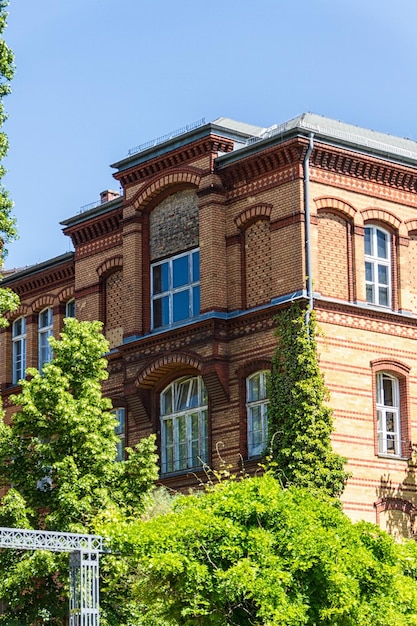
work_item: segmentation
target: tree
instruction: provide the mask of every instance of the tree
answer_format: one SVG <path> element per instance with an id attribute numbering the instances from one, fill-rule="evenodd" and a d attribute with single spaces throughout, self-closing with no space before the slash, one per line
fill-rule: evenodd
<path id="1" fill-rule="evenodd" d="M 17 237 L 16 219 L 12 215 L 13 204 L 2 182 L 4 176 L 6 172 L 4 166 L 0 164 L 0 273 L 7 251 L 6 245 L 12 241 Z M 10 93 L 10 82 L 14 73 L 14 58 L 12 52 L 1 36 L 0 38 L 0 127 L 2 127 L 7 117 L 4 107 L 3 98 Z M 0 288 L 0 327 L 6 326 L 7 322 L 3 316 L 7 312 L 15 310 L 19 304 L 19 298 L 13 291 L 7 288 Z M 2 35 L 6 27 L 8 0 L 0 0 L 0 35 Z M 0 161 L 6 156 L 8 149 L 8 141 L 7 136 L 4 132 L 0 132 Z"/>
<path id="2" fill-rule="evenodd" d="M 5 486 L 13 485 L 4 498 L 0 510 L 0 525 L 47 530 L 94 533 L 103 519 L 125 520 L 142 512 L 157 475 L 153 438 L 145 439 L 133 450 L 129 448 L 127 461 L 116 462 L 116 420 L 112 413 L 110 400 L 102 396 L 101 383 L 107 376 L 106 361 L 102 355 L 108 351 L 108 344 L 101 333 L 101 322 L 80 322 L 70 318 L 65 321 L 65 327 L 60 340 L 50 339 L 54 355 L 53 361 L 43 367 L 42 374 L 35 369 L 27 369 L 29 379 L 21 381 L 22 391 L 12 399 L 20 408 L 14 416 L 12 425 L 0 424 L 0 483 Z M 8 625 L 42 623 L 35 621 L 47 615 L 51 624 L 61 624 L 68 608 L 67 592 L 68 557 L 44 552 L 29 552 L 19 553 L 7 551 L 0 553 L 0 597 L 7 600 L 10 610 L 0 618 L 0 622 Z"/>
<path id="3" fill-rule="evenodd" d="M 269 389 L 268 421 L 270 436 L 270 464 L 284 485 L 294 485 L 308 488 L 317 493 L 321 492 L 335 497 L 340 496 L 349 475 L 344 469 L 345 459 L 333 451 L 330 438 L 333 429 L 332 410 L 326 404 L 329 395 L 318 362 L 316 334 L 317 330 L 314 312 L 309 310 L 309 316 L 297 303 L 277 315 L 277 347 L 273 358 Z"/>
<path id="4" fill-rule="evenodd" d="M 128 524 L 109 524 L 106 530 L 114 547 L 121 555 L 121 577 L 127 582 L 125 601 L 135 608 L 131 620 L 122 625 L 149 626 L 301 626 L 384 626 L 388 624 L 413 626 L 417 624 L 417 546 L 412 540 L 400 546 L 387 534 L 374 525 L 366 523 L 353 524 L 331 498 L 317 498 L 308 490 L 295 487 L 285 488 L 268 472 L 262 476 L 237 480 L 228 480 L 207 488 L 203 494 L 180 496 L 175 500 L 173 511 L 146 521 L 138 521 Z M 112 583 L 120 588 L 117 578 Z"/>

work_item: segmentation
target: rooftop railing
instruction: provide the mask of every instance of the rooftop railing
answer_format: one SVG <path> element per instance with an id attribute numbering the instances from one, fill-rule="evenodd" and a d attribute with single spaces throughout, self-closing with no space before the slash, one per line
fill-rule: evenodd
<path id="1" fill-rule="evenodd" d="M 133 148 L 129 149 L 128 156 L 132 156 L 148 149 L 156 146 L 179 136 L 185 133 L 189 132 L 198 128 L 205 124 L 205 118 L 202 118 L 194 122 L 157 138 L 147 142 L 139 145 Z"/>

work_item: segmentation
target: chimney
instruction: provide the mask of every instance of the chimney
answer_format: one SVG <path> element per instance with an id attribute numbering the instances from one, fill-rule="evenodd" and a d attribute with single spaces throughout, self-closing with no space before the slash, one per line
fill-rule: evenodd
<path id="1" fill-rule="evenodd" d="M 120 197 L 120 193 L 117 191 L 109 190 L 105 190 L 100 193 L 100 203 L 103 204 L 111 201 L 116 199 L 116 198 Z"/>

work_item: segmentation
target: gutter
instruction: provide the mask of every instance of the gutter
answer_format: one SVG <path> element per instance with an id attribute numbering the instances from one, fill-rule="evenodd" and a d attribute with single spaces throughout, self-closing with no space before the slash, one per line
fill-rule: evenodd
<path id="1" fill-rule="evenodd" d="M 309 324 L 310 314 L 314 307 L 313 290 L 312 263 L 311 238 L 310 207 L 310 190 L 309 185 L 310 181 L 309 174 L 309 159 L 314 146 L 313 139 L 314 135 L 312 132 L 309 137 L 309 145 L 305 157 L 303 165 L 304 181 L 304 203 L 305 225 L 305 245 L 306 267 L 306 283 L 307 295 L 309 303 L 306 315 L 307 332 L 309 332 L 308 328 Z"/>

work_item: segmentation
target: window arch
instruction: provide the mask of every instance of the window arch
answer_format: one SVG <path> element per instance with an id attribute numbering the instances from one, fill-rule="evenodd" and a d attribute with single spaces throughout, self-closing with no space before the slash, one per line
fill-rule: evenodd
<path id="1" fill-rule="evenodd" d="M 162 473 L 167 473 L 195 468 L 208 461 L 208 406 L 207 393 L 202 377 L 197 376 L 179 378 L 169 385 L 160 393 L 161 441 Z"/>
<path id="2" fill-rule="evenodd" d="M 365 268 L 366 298 L 367 302 L 378 306 L 391 307 L 392 301 L 392 279 L 391 236 L 388 231 L 376 225 L 365 226 L 365 237 L 364 241 L 365 253 Z"/>
<path id="3" fill-rule="evenodd" d="M 248 457 L 259 456 L 264 452 L 268 442 L 268 416 L 267 379 L 270 372 L 266 370 L 260 370 L 247 377 L 246 382 L 246 393 L 247 429 Z"/>

